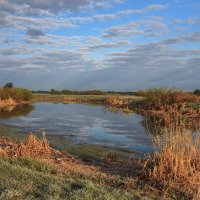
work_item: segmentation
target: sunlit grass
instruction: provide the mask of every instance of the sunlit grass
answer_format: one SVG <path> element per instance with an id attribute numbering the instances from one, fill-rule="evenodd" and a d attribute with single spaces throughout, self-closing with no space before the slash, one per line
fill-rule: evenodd
<path id="1" fill-rule="evenodd" d="M 189 198 L 195 198 L 200 199 L 200 189 L 200 136 L 197 134 L 193 134 L 187 130 L 176 127 L 174 130 L 174 127 L 172 128 L 165 129 L 164 134 L 162 137 L 157 138 L 154 142 L 156 149 L 153 159 L 150 161 L 151 165 L 146 168 L 149 177 L 152 182 L 163 187 L 165 192 L 168 193 L 172 191 L 176 191 L 184 194 Z"/>

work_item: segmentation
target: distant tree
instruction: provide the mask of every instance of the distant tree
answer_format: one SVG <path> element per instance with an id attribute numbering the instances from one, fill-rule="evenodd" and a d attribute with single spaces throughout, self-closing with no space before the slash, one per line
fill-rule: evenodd
<path id="1" fill-rule="evenodd" d="M 3 87 L 3 89 L 9 89 L 13 88 L 13 83 L 6 83 Z"/>
<path id="2" fill-rule="evenodd" d="M 194 94 L 200 96 L 200 89 L 196 89 L 194 92 Z"/>
<path id="3" fill-rule="evenodd" d="M 135 93 L 139 96 L 146 96 L 147 95 L 147 91 L 145 90 L 139 90 Z"/>

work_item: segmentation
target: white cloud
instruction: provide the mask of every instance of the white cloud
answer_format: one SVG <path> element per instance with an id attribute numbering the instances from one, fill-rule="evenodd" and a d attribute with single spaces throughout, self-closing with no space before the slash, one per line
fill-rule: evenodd
<path id="1" fill-rule="evenodd" d="M 106 37 L 110 38 L 115 37 L 132 36 L 139 35 L 143 35 L 146 37 L 152 37 L 160 35 L 167 33 L 167 27 L 163 22 L 162 23 L 163 19 L 159 17 L 156 17 L 152 18 L 141 20 L 136 21 L 125 24 L 110 27 L 109 29 L 105 30 L 103 36 Z"/>
<path id="2" fill-rule="evenodd" d="M 98 7 L 111 7 L 113 3 L 121 3 L 124 1 L 116 0 L 98 0 L 100 1 L 92 0 L 56 0 L 58 1 L 52 0 L 44 0 L 40 1 L 36 0 L 1 0 L 0 3 L 0 10 L 1 10 L 12 13 L 17 13 L 26 15 L 30 16 L 31 15 L 49 15 L 57 13 L 57 14 L 65 11 L 77 11 L 91 9 Z"/>
<path id="3" fill-rule="evenodd" d="M 186 19 L 177 19 L 172 22 L 175 24 L 183 24 L 196 26 L 200 26 L 200 18 L 190 18 Z"/>
<path id="4" fill-rule="evenodd" d="M 168 5 L 164 4 L 151 4 L 153 5 L 149 5 L 141 9 L 131 9 L 119 11 L 120 12 L 109 14 L 111 13 L 102 14 L 98 14 L 93 17 L 95 18 L 102 21 L 109 20 L 117 19 L 118 18 L 127 16 L 135 14 L 142 14 L 146 12 L 159 10 L 164 9 L 168 7 Z"/>

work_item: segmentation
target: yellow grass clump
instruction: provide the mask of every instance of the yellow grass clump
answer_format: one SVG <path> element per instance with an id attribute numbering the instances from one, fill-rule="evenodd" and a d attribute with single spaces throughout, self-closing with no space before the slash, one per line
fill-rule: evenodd
<path id="1" fill-rule="evenodd" d="M 118 97 L 109 97 L 107 98 L 106 99 L 106 105 L 113 107 L 112 106 L 114 107 L 127 106 L 128 106 L 129 103 L 128 100 L 126 100 L 122 98 Z"/>
<path id="2" fill-rule="evenodd" d="M 42 158 L 47 159 L 51 157 L 52 148 L 48 145 L 45 135 L 45 133 L 46 132 L 42 131 L 42 138 L 41 140 L 38 138 L 32 133 L 29 134 L 27 138 L 24 142 L 16 143 L 14 143 L 5 139 L 4 141 L 1 141 L 1 144 L 4 146 L 3 151 L 8 155 L 17 158 L 23 157 Z"/>
<path id="3" fill-rule="evenodd" d="M 155 145 L 157 149 L 154 155 L 152 163 L 152 167 L 148 170 L 148 174 L 151 180 L 155 181 L 154 182 L 162 184 L 166 188 L 166 191 L 174 190 L 185 193 L 189 197 L 200 199 L 200 135 L 196 134 L 192 134 L 192 133 L 186 130 L 178 128 L 176 129 L 165 129 L 165 136 L 155 141 Z"/>
<path id="4" fill-rule="evenodd" d="M 0 156 L 7 156 L 9 157 L 18 159 L 26 157 L 44 161 L 48 163 L 55 164 L 58 166 L 68 170 L 68 171 L 75 172 L 80 172 L 86 174 L 93 174 L 101 176 L 105 176 L 105 174 L 97 171 L 99 170 L 95 167 L 84 164 L 82 161 L 66 152 L 57 150 L 50 147 L 47 141 L 44 130 L 42 130 L 42 137 L 40 140 L 35 134 L 31 133 L 28 135 L 27 139 L 21 142 L 15 142 L 8 138 L 0 138 Z"/>

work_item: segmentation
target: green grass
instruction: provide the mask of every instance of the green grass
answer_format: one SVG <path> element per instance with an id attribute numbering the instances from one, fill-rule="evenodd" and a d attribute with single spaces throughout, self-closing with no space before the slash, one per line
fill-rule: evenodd
<path id="1" fill-rule="evenodd" d="M 101 180 L 97 183 L 84 176 L 84 175 L 77 177 L 78 175 L 71 176 L 68 172 L 51 165 L 43 163 L 42 162 L 26 158 L 15 160 L 8 158 L 0 157 L 0 200 L 28 200 L 32 199 L 49 200 L 63 199 L 70 200 L 114 200 L 121 199 L 119 200 L 144 199 L 153 199 L 144 195 L 145 191 L 133 190 L 127 191 L 119 187 L 107 186 L 103 184 L 99 184 Z M 120 178 L 116 183 L 116 185 L 120 185 Z"/>
<path id="2" fill-rule="evenodd" d="M 73 155 L 79 156 L 82 159 L 87 161 L 88 160 L 100 160 L 103 155 L 105 152 L 105 150 L 103 148 L 94 146 L 84 145 L 82 146 L 73 146 L 68 149 L 68 152 Z"/>
<path id="3" fill-rule="evenodd" d="M 135 152 L 129 150 L 123 149 L 116 149 L 108 148 L 101 146 L 84 145 L 78 146 L 78 145 L 76 146 L 72 146 L 66 150 L 70 153 L 70 154 L 75 155 L 81 158 L 82 160 L 87 161 L 102 161 L 103 158 L 104 160 L 107 156 L 111 154 L 116 155 L 118 159 L 127 159 L 136 154 L 135 153 Z"/>

